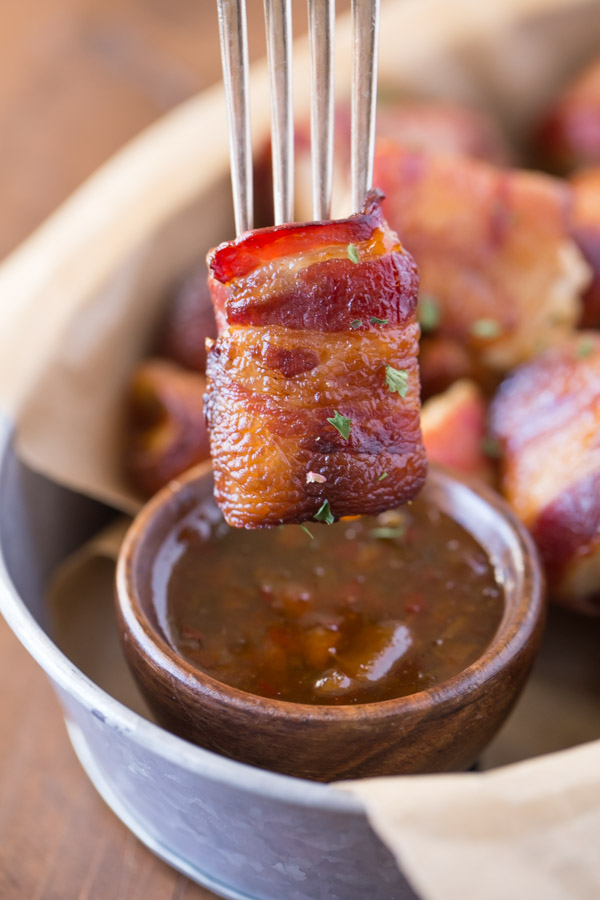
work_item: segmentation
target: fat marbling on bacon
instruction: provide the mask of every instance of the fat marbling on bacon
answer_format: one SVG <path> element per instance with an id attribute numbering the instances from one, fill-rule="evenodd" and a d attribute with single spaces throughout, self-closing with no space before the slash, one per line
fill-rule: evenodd
<path id="1" fill-rule="evenodd" d="M 427 465 L 419 426 L 420 392 L 417 360 L 419 329 L 416 320 L 418 277 L 415 263 L 382 218 L 380 192 L 371 191 L 361 212 L 344 220 L 284 225 L 248 232 L 208 253 L 210 283 L 220 334 L 209 350 L 207 366 L 208 388 L 205 403 L 214 469 L 216 498 L 229 525 L 252 528 L 310 520 L 380 512 L 412 499 L 423 485 Z"/>

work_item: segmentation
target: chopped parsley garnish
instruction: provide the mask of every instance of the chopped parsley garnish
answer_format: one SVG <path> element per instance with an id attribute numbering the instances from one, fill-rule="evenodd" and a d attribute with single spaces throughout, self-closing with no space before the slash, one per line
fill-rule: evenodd
<path id="1" fill-rule="evenodd" d="M 403 369 L 396 369 L 389 365 L 386 365 L 386 383 L 391 393 L 396 392 L 402 397 L 406 397 L 408 390 L 408 372 Z"/>
<path id="2" fill-rule="evenodd" d="M 382 474 L 378 476 L 377 481 L 380 482 L 384 480 L 388 477 L 389 477 L 389 473 L 385 472 L 382 473 Z"/>
<path id="3" fill-rule="evenodd" d="M 493 339 L 499 337 L 502 332 L 502 328 L 499 322 L 494 319 L 488 318 L 483 318 L 472 322 L 470 330 L 472 335 L 479 338 L 488 339 Z"/>
<path id="4" fill-rule="evenodd" d="M 350 324 L 350 329 L 355 330 L 362 326 L 362 320 L 358 319 L 354 319 Z"/>
<path id="5" fill-rule="evenodd" d="M 381 319 L 375 316 L 371 316 L 370 319 L 370 324 L 375 325 L 377 324 L 382 325 L 387 325 L 389 321 L 388 319 Z"/>
<path id="6" fill-rule="evenodd" d="M 592 340 L 588 339 L 583 339 L 579 344 L 576 353 L 577 359 L 582 359 L 586 358 L 591 355 L 594 349 L 594 344 Z"/>
<path id="7" fill-rule="evenodd" d="M 344 416 L 336 410 L 334 410 L 334 417 L 328 417 L 327 420 L 330 424 L 334 426 L 345 440 L 348 440 L 350 433 L 352 423 L 351 419 Z"/>
<path id="8" fill-rule="evenodd" d="M 312 540 L 314 540 L 314 537 L 308 528 L 305 524 L 301 524 L 300 527 L 309 537 Z"/>
<path id="9" fill-rule="evenodd" d="M 419 323 L 423 332 L 430 332 L 436 329 L 440 324 L 442 315 L 439 303 L 433 296 L 425 295 L 419 299 L 417 312 Z"/>
<path id="10" fill-rule="evenodd" d="M 315 514 L 313 518 L 317 521 L 325 523 L 329 525 L 334 523 L 335 519 L 331 511 L 330 506 L 328 500 L 324 500 L 323 504 Z"/>
<path id="11" fill-rule="evenodd" d="M 347 247 L 347 253 L 348 257 L 353 263 L 358 264 L 359 262 L 359 256 L 358 249 L 355 244 L 349 243 Z"/>
<path id="12" fill-rule="evenodd" d="M 500 443 L 497 439 L 490 435 L 483 437 L 481 444 L 481 451 L 487 456 L 492 459 L 498 459 L 502 456 L 502 451 Z"/>
<path id="13" fill-rule="evenodd" d="M 406 532 L 406 528 L 402 526 L 400 527 L 395 527 L 383 526 L 381 527 L 375 528 L 370 531 L 371 536 L 376 539 L 389 539 L 387 540 L 403 538 Z"/>

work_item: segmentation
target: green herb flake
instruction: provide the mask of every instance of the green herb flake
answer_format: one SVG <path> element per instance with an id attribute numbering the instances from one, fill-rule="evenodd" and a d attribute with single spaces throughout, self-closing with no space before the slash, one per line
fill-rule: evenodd
<path id="1" fill-rule="evenodd" d="M 576 355 L 577 359 L 583 359 L 589 357 L 593 353 L 594 349 L 594 342 L 590 339 L 583 339 L 579 344 L 577 348 Z"/>
<path id="2" fill-rule="evenodd" d="M 347 247 L 347 253 L 348 257 L 353 263 L 358 264 L 360 260 L 359 259 L 359 254 L 357 246 L 353 243 L 349 243 Z"/>
<path id="3" fill-rule="evenodd" d="M 494 319 L 488 318 L 484 318 L 474 321 L 471 325 L 470 332 L 474 337 L 485 339 L 493 339 L 499 337 L 502 332 L 502 328 L 499 322 Z"/>
<path id="4" fill-rule="evenodd" d="M 389 365 L 386 365 L 385 374 L 387 387 L 391 393 L 396 392 L 403 398 L 407 395 L 409 386 L 408 383 L 408 372 L 403 369 L 396 369 Z"/>
<path id="5" fill-rule="evenodd" d="M 372 538 L 386 540 L 400 539 L 404 537 L 406 532 L 406 527 L 389 527 L 382 526 L 371 530 L 370 534 Z"/>
<path id="6" fill-rule="evenodd" d="M 502 455 L 502 449 L 499 441 L 491 435 L 488 435 L 483 438 L 481 442 L 481 450 L 486 456 L 492 459 L 499 459 Z"/>
<path id="7" fill-rule="evenodd" d="M 332 514 L 328 500 L 324 500 L 323 503 L 317 512 L 313 517 L 316 521 L 323 522 L 329 525 L 334 523 L 335 519 L 334 515 Z"/>
<path id="8" fill-rule="evenodd" d="M 375 325 L 387 325 L 389 321 L 388 319 L 381 319 L 375 316 L 371 316 L 370 319 L 370 324 Z"/>
<path id="9" fill-rule="evenodd" d="M 351 419 L 344 416 L 336 410 L 334 410 L 334 416 L 330 418 L 328 416 L 327 421 L 336 428 L 341 435 L 346 440 L 348 440 L 350 433 L 352 423 Z"/>
<path id="10" fill-rule="evenodd" d="M 425 295 L 419 299 L 417 311 L 419 323 L 423 332 L 430 332 L 435 330 L 440 324 L 442 316 L 441 307 L 435 297 L 429 295 Z"/>
<path id="11" fill-rule="evenodd" d="M 355 330 L 361 327 L 362 323 L 362 320 L 358 319 L 354 319 L 350 324 L 350 329 Z"/>
<path id="12" fill-rule="evenodd" d="M 301 530 L 305 532 L 309 537 L 311 540 L 315 540 L 313 535 L 305 524 L 301 524 L 300 526 Z"/>
<path id="13" fill-rule="evenodd" d="M 383 481 L 390 476 L 388 472 L 383 472 L 382 474 L 378 476 L 377 481 L 379 482 Z"/>

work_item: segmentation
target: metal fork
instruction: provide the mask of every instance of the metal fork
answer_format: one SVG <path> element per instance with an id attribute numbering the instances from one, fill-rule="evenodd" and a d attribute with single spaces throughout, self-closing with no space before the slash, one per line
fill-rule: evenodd
<path id="1" fill-rule="evenodd" d="M 236 229 L 238 234 L 253 228 L 253 180 L 248 77 L 248 48 L 245 0 L 217 0 L 222 59 L 228 114 L 233 197 Z M 292 43 L 291 0 L 264 0 L 270 86 L 274 208 L 275 224 L 293 221 L 294 193 L 294 136 L 292 82 Z M 313 215 L 316 220 L 329 218 L 331 205 L 334 133 L 334 92 L 333 85 L 335 0 L 308 0 L 311 71 L 311 138 Z M 352 0 L 353 50 L 351 123 L 351 173 L 353 208 L 358 211 L 372 182 L 380 0 Z"/>

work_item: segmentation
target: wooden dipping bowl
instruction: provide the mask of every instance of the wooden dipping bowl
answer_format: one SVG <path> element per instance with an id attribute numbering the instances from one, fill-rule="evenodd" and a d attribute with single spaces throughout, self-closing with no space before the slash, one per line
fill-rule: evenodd
<path id="1" fill-rule="evenodd" d="M 220 754 L 264 768 L 321 781 L 393 774 L 413 774 L 467 769 L 501 726 L 525 683 L 539 645 L 545 614 L 543 580 L 533 542 L 500 498 L 487 489 L 474 487 L 432 466 L 424 491 L 428 499 L 473 535 L 488 554 L 505 586 L 504 616 L 491 643 L 477 661 L 452 678 L 427 690 L 397 699 L 354 705 L 326 706 L 291 703 L 253 695 L 221 683 L 184 660 L 169 644 L 159 626 L 153 605 L 152 582 L 153 561 L 161 544 L 177 522 L 212 494 L 212 474 L 207 470 L 193 470 L 158 493 L 136 517 L 121 548 L 116 577 L 116 601 L 120 632 L 127 660 L 143 693 L 160 724 L 176 734 Z"/>

